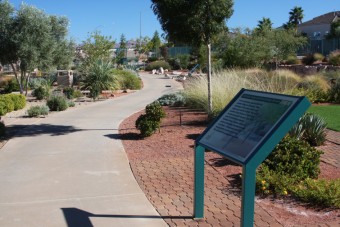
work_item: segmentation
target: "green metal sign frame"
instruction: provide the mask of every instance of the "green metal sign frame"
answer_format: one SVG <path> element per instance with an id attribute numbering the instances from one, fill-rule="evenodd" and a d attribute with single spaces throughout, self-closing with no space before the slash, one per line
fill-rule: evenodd
<path id="1" fill-rule="evenodd" d="M 199 219 L 204 218 L 204 156 L 205 150 L 210 150 L 220 154 L 233 161 L 242 165 L 243 169 L 242 176 L 242 194 L 241 217 L 241 226 L 246 227 L 253 226 L 254 222 L 254 206 L 256 175 L 256 169 L 266 158 L 280 141 L 294 125 L 305 112 L 311 104 L 305 97 L 291 96 L 279 94 L 241 89 L 240 91 L 226 107 L 222 112 L 199 137 L 195 143 L 195 160 L 194 167 L 195 173 L 194 184 L 194 218 Z M 248 121 L 243 122 L 243 127 L 237 127 L 231 130 L 224 130 L 229 127 L 226 124 L 229 118 L 234 118 L 233 121 L 237 122 L 242 117 Z M 261 123 L 261 127 L 267 129 L 259 134 L 262 136 L 250 135 L 257 131 L 246 127 L 252 124 L 249 121 L 257 121 Z M 269 116 L 270 120 L 255 120 L 262 115 L 261 109 L 266 109 L 266 103 L 270 103 L 269 113 L 273 113 L 274 117 Z M 282 110 L 277 113 L 275 107 Z M 238 153 L 238 149 L 245 149 L 240 153 Z M 234 112 L 238 110 L 239 116 Z M 238 139 L 243 134 L 242 140 Z M 244 131 L 247 131 L 244 137 Z M 244 113 L 248 113 L 247 117 Z M 260 124 L 258 122 L 257 129 Z M 243 145 L 245 141 L 247 145 Z"/>

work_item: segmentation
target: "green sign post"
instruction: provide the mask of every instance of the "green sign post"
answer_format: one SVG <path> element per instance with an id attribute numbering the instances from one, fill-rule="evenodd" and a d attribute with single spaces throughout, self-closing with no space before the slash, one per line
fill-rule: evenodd
<path id="1" fill-rule="evenodd" d="M 304 97 L 300 97 L 242 89 L 232 100 L 215 120 L 200 136 L 196 141 L 195 152 L 195 178 L 194 201 L 194 217 L 199 219 L 204 217 L 204 153 L 206 149 L 216 152 L 237 163 L 243 165 L 242 190 L 241 221 L 241 226 L 253 226 L 254 218 L 254 206 L 256 175 L 256 169 L 272 151 L 274 148 L 309 107 L 311 103 Z"/>

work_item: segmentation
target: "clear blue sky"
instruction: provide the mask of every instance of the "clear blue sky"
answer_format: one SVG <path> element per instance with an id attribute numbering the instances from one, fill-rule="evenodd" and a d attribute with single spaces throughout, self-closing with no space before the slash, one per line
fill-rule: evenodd
<path id="1" fill-rule="evenodd" d="M 150 8 L 151 4 L 151 0 L 77 0 L 9 0 L 17 9 L 22 1 L 27 4 L 33 5 L 49 14 L 66 16 L 70 21 L 69 35 L 79 43 L 88 37 L 88 33 L 97 30 L 101 31 L 105 35 L 110 35 L 118 42 L 121 34 L 125 35 L 127 39 L 139 38 L 141 28 L 142 36 L 147 36 L 151 37 L 156 30 L 161 34 L 163 32 L 157 19 Z M 246 27 L 252 28 L 256 27 L 258 21 L 265 17 L 270 18 L 275 28 L 280 26 L 288 21 L 288 14 L 291 9 L 296 6 L 302 7 L 304 11 L 304 22 L 318 16 L 333 11 L 340 11 L 340 0 L 234 0 L 234 13 L 227 23 L 229 28 Z"/>

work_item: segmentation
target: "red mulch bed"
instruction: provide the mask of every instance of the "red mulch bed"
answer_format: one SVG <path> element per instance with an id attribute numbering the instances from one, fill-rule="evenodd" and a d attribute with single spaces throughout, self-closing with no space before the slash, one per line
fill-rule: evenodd
<path id="1" fill-rule="evenodd" d="M 162 122 L 161 130 L 149 138 L 141 139 L 134 125 L 135 121 L 142 112 L 134 114 L 121 123 L 120 128 L 120 135 L 131 165 L 133 170 L 143 160 L 151 161 L 166 158 L 181 158 L 185 159 L 193 156 L 194 141 L 197 137 L 207 126 L 207 115 L 202 112 L 181 108 L 174 108 L 164 107 L 167 116 Z M 284 226 L 304 225 L 306 226 L 329 223 L 332 226 L 339 223 L 340 210 L 322 209 L 314 208 L 304 204 L 295 201 L 289 198 L 278 199 L 268 198 L 256 198 L 256 203 L 264 209 Z M 224 176 L 229 184 L 225 187 L 232 192 L 238 193 L 238 188 L 235 186 L 240 183 L 238 175 L 243 171 L 241 167 L 232 163 L 216 153 L 210 152 L 206 152 L 206 162 L 210 165 L 219 173 Z M 340 178 L 340 171 L 335 167 L 321 161 L 320 167 L 321 171 L 320 178 L 329 179 L 333 179 Z M 145 187 L 141 185 L 142 190 Z M 141 184 L 143 182 L 137 181 Z"/>

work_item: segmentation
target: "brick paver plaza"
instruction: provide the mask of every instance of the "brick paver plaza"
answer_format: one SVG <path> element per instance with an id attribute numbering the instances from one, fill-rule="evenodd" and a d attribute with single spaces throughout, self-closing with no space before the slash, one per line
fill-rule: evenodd
<path id="1" fill-rule="evenodd" d="M 193 158 L 179 158 L 169 156 L 160 158 L 153 159 L 149 157 L 143 160 L 139 159 L 130 160 L 131 166 L 137 181 L 148 198 L 169 226 L 240 226 L 241 206 L 241 202 L 239 193 L 233 193 L 225 187 L 228 184 L 227 179 L 217 172 L 212 166 L 207 164 L 207 158 L 206 156 L 205 175 L 205 218 L 202 220 L 193 220 L 193 179 L 194 175 L 193 164 Z M 325 152 L 322 156 L 322 161 L 326 162 L 339 168 L 340 152 L 340 132 L 329 131 L 327 144 L 321 148 Z M 255 203 L 255 226 L 261 227 L 266 226 L 286 226 L 278 221 L 265 210 Z M 336 226 L 340 226 L 340 219 L 330 223 L 317 223 L 309 226 L 327 226 L 331 227 Z"/>

